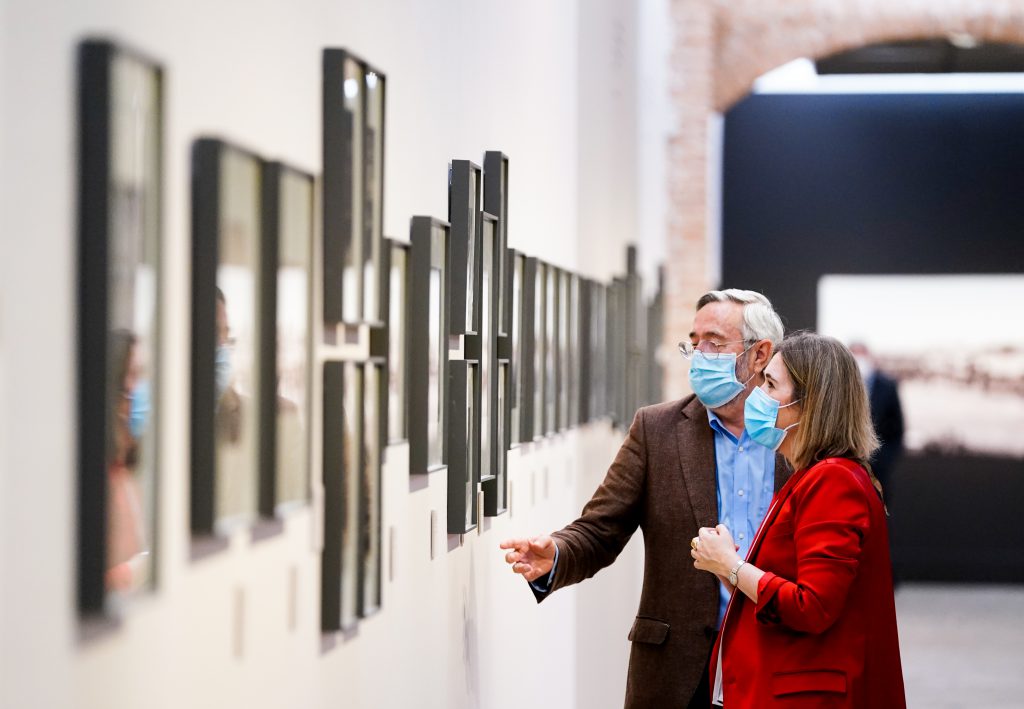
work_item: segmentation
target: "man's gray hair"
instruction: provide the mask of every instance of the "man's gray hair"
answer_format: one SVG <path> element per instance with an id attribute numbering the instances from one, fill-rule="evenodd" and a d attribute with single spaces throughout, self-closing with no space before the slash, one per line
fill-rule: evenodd
<path id="1" fill-rule="evenodd" d="M 762 294 L 755 291 L 736 289 L 725 289 L 706 292 L 697 302 L 697 311 L 712 302 L 733 302 L 743 305 L 742 336 L 747 343 L 766 339 L 771 341 L 774 349 L 783 340 L 784 330 L 781 320 L 768 299 Z"/>

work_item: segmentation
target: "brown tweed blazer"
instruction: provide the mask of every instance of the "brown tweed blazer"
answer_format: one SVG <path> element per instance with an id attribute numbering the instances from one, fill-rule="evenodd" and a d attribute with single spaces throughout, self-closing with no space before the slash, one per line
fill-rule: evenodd
<path id="1" fill-rule="evenodd" d="M 713 575 L 694 569 L 689 544 L 699 527 L 717 525 L 717 490 L 714 440 L 705 407 L 692 395 L 684 399 L 638 409 L 628 433 L 605 478 L 577 520 L 553 534 L 560 552 L 550 591 L 582 581 L 613 562 L 638 527 L 643 531 L 645 554 L 644 579 L 639 609 L 628 638 L 632 643 L 625 701 L 626 709 L 686 707 L 698 684 L 714 638 L 719 602 L 718 583 Z M 791 472 L 782 456 L 776 457 L 776 492 Z"/>

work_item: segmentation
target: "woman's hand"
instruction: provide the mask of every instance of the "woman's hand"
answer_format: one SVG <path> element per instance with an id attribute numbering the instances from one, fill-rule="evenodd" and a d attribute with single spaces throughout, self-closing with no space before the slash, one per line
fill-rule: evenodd
<path id="1" fill-rule="evenodd" d="M 694 559 L 695 568 L 713 573 L 720 578 L 726 578 L 740 559 L 733 537 L 725 525 L 720 524 L 714 528 L 702 527 L 691 543 L 691 555 Z"/>

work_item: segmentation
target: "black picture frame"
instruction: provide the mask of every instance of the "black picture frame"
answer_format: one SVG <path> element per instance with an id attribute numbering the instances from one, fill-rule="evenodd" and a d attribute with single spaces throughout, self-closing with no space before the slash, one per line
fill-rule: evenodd
<path id="1" fill-rule="evenodd" d="M 561 401 L 561 368 L 559 328 L 560 328 L 559 269 L 549 264 L 545 269 L 545 366 L 545 423 L 544 434 L 549 435 L 558 433 L 561 423 L 560 405 Z"/>
<path id="2" fill-rule="evenodd" d="M 571 416 L 573 393 L 574 354 L 571 347 L 571 335 L 574 325 L 571 319 L 572 299 L 571 294 L 572 276 L 567 270 L 558 270 L 558 324 L 557 328 L 558 364 L 558 432 L 566 431 L 574 425 Z"/>
<path id="3" fill-rule="evenodd" d="M 496 276 L 499 319 L 496 330 L 499 337 L 509 335 L 512 327 L 512 312 L 509 302 L 511 291 L 511 261 L 508 255 L 508 213 L 509 157 L 500 151 L 487 151 L 484 156 L 483 173 L 484 184 L 483 195 L 483 212 L 494 216 L 497 220 L 496 253 L 500 254 Z"/>
<path id="4" fill-rule="evenodd" d="M 447 534 L 466 534 L 478 525 L 476 494 L 479 486 L 479 425 L 476 406 L 474 405 L 475 393 L 479 388 L 479 363 L 474 360 L 451 360 L 448 366 L 449 378 L 449 451 L 447 495 Z"/>
<path id="5" fill-rule="evenodd" d="M 342 323 L 383 322 L 385 304 L 379 299 L 381 273 L 386 95 L 386 75 L 346 49 L 326 48 L 322 57 L 323 78 L 322 87 L 323 127 L 322 145 L 323 173 L 323 222 L 324 294 L 323 313 L 326 339 L 337 338 L 335 327 Z"/>
<path id="6" fill-rule="evenodd" d="M 607 321 L 608 339 L 608 372 L 611 376 L 607 378 L 609 413 L 616 428 L 622 428 L 628 425 L 626 418 L 626 378 L 624 369 L 627 361 L 626 352 L 627 343 L 626 326 L 627 315 L 626 288 L 625 278 L 614 277 L 608 289 L 608 317 Z M 615 372 L 623 373 L 616 377 Z"/>
<path id="7" fill-rule="evenodd" d="M 364 468 L 364 377 L 363 363 L 352 361 L 324 361 L 323 366 L 323 403 L 322 476 L 324 496 L 323 548 L 321 554 L 321 629 L 325 632 L 348 630 L 356 625 L 363 600 L 363 585 L 364 569 L 359 547 L 364 538 L 360 531 L 363 526 L 366 507 L 363 501 L 362 481 Z"/>
<path id="8" fill-rule="evenodd" d="M 579 424 L 584 425 L 591 422 L 595 404 L 592 399 L 592 383 L 594 375 L 593 364 L 594 349 L 592 343 L 592 327 L 595 315 L 593 309 L 595 283 L 588 278 L 578 277 L 576 300 L 578 311 L 576 334 L 578 359 L 577 415 Z"/>
<path id="9" fill-rule="evenodd" d="M 161 249 L 163 240 L 164 71 L 160 63 L 133 49 L 105 40 L 87 39 L 78 46 L 78 171 L 78 407 L 77 609 L 81 618 L 117 615 L 123 599 L 136 592 L 153 590 L 156 583 L 155 560 L 159 553 L 156 535 L 159 427 Z M 119 535 L 120 528 L 142 531 L 136 535 Z M 120 407 L 129 406 L 127 424 Z M 138 505 L 123 504 L 130 496 Z"/>
<path id="10" fill-rule="evenodd" d="M 534 257 L 534 312 L 533 360 L 534 382 L 533 395 L 534 399 L 533 440 L 540 440 L 547 434 L 549 424 L 548 403 L 549 390 L 553 385 L 553 381 L 549 381 L 548 360 L 548 287 L 547 264 Z"/>
<path id="11" fill-rule="evenodd" d="M 513 277 L 513 295 L 511 299 L 516 313 L 513 325 L 513 336 L 519 339 L 513 342 L 512 394 L 513 408 L 518 425 L 510 428 L 513 443 L 527 443 L 533 440 L 535 428 L 535 399 L 541 399 L 536 395 L 537 381 L 535 347 L 536 289 L 537 259 L 515 252 L 515 266 L 512 271 Z"/>
<path id="12" fill-rule="evenodd" d="M 387 422 L 385 407 L 388 395 L 387 380 L 387 360 L 376 359 L 363 364 L 363 412 L 361 465 L 362 477 L 359 488 L 360 509 L 359 542 L 360 557 L 359 570 L 359 589 L 357 615 L 364 619 L 378 612 L 382 605 L 382 555 L 383 545 L 382 508 L 383 492 L 382 483 L 383 441 L 386 433 L 383 429 Z"/>
<path id="13" fill-rule="evenodd" d="M 191 483 L 190 526 L 194 536 L 226 536 L 238 527 L 251 523 L 258 516 L 260 395 L 258 388 L 261 365 L 261 309 L 262 161 L 255 153 L 216 138 L 200 138 L 192 144 L 192 287 L 193 300 L 191 387 Z"/>
<path id="14" fill-rule="evenodd" d="M 469 160 L 452 160 L 449 169 L 449 211 L 451 260 L 450 267 L 450 298 L 449 333 L 454 336 L 479 333 L 480 319 L 480 310 L 476 295 L 479 291 L 479 283 L 481 264 L 479 253 L 482 214 L 481 210 L 482 168 Z"/>
<path id="15" fill-rule="evenodd" d="M 263 354 L 260 370 L 260 467 L 259 514 L 272 519 L 293 507 L 307 504 L 311 496 L 312 443 L 310 422 L 312 417 L 313 317 L 312 313 L 315 180 L 313 175 L 280 162 L 265 162 L 263 166 L 261 284 L 261 350 Z"/>
<path id="16" fill-rule="evenodd" d="M 409 407 L 408 402 L 409 374 L 410 310 L 411 306 L 410 277 L 411 256 L 409 243 L 386 238 L 382 264 L 384 268 L 383 293 L 388 302 L 387 327 L 388 351 L 388 383 L 389 395 L 386 401 L 386 444 L 396 444 L 408 440 Z"/>
<path id="17" fill-rule="evenodd" d="M 494 479 L 499 445 L 497 437 L 499 415 L 503 415 L 496 405 L 498 397 L 497 385 L 498 337 L 499 319 L 502 313 L 499 297 L 500 289 L 499 275 L 502 256 L 498 249 L 499 223 L 494 215 L 482 213 L 479 246 L 481 267 L 479 273 L 479 326 L 478 333 L 480 345 L 477 359 L 479 363 L 479 394 L 477 398 L 477 409 L 480 427 L 479 439 L 480 451 L 480 483 Z M 504 428 L 504 421 L 499 427 Z"/>
<path id="18" fill-rule="evenodd" d="M 409 415 L 408 424 L 410 474 L 417 475 L 442 470 L 448 458 L 446 449 L 448 356 L 449 270 L 450 259 L 449 240 L 450 227 L 447 222 L 426 216 L 415 216 L 411 221 L 409 339 Z"/>

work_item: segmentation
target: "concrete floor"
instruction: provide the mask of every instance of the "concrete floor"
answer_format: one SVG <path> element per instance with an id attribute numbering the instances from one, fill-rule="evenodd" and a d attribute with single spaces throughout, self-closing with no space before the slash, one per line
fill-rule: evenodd
<path id="1" fill-rule="evenodd" d="M 902 660 L 909 707 L 927 709 L 1024 708 L 1024 586 L 943 585 L 935 584 L 904 584 L 899 587 L 896 598 Z"/>

